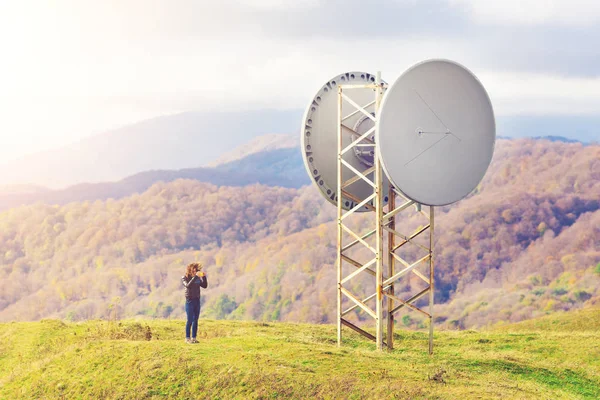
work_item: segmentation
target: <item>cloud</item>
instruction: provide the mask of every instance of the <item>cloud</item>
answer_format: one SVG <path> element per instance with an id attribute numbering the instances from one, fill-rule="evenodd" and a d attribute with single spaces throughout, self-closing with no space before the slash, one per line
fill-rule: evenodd
<path id="1" fill-rule="evenodd" d="M 227 1 L 228 6 L 235 8 L 242 6 L 260 10 L 265 9 L 293 9 L 314 8 L 318 7 L 321 2 L 318 0 L 239 0 L 235 1 Z"/>
<path id="2" fill-rule="evenodd" d="M 527 73 L 500 73 L 493 71 L 484 71 L 478 74 L 490 95 L 497 115 L 597 115 L 600 108 L 600 78 L 566 78 L 549 75 L 543 75 Z"/>
<path id="3" fill-rule="evenodd" d="M 254 45 L 249 41 L 222 42 L 218 45 L 205 43 L 197 54 L 185 55 L 184 48 L 173 52 L 174 56 L 154 61 L 159 70 L 179 69 L 180 74 L 167 76 L 159 89 L 134 98 L 131 102 L 157 107 L 161 104 L 171 111 L 214 107 L 220 109 L 303 108 L 323 83 L 341 72 L 356 70 L 374 73 L 380 69 L 385 80 L 390 83 L 414 63 L 430 58 L 447 58 L 455 60 L 469 67 L 480 79 L 490 94 L 497 115 L 595 115 L 600 109 L 600 77 L 574 76 L 507 69 L 500 70 L 471 52 L 465 44 L 431 40 L 357 40 L 350 42 L 334 40 L 312 40 L 290 46 L 282 39 L 262 40 L 260 46 Z M 140 70 L 137 77 L 141 87 L 149 86 L 156 77 L 153 72 Z M 359 53 L 362 57 L 357 57 L 356 48 L 370 50 Z M 128 83 L 125 75 L 119 85 Z M 131 65 L 131 73 L 140 68 Z M 403 51 L 389 51 L 395 47 Z M 219 60 L 207 64 L 205 60 Z M 196 72 L 199 78 L 192 78 Z"/>
<path id="4" fill-rule="evenodd" d="M 525 27 L 517 26 L 509 29 L 495 27 L 488 30 L 482 30 L 479 35 L 473 35 L 469 42 L 469 54 L 487 68 L 503 72 L 507 71 L 546 74 L 552 74 L 564 77 L 600 77 L 600 47 L 592 45 L 600 41 L 600 29 L 572 30 L 565 30 L 556 28 L 536 29 L 529 29 Z"/>
<path id="5" fill-rule="evenodd" d="M 511 0 L 493 1 L 471 0 L 448 0 L 452 5 L 464 8 L 474 20 L 480 23 L 507 24 L 572 26 L 576 27 L 591 26 L 600 21 L 600 3 L 596 0 Z"/>
<path id="6" fill-rule="evenodd" d="M 17 133 L 24 146 L 43 132 L 50 138 L 68 137 L 62 131 L 89 133 L 107 125 L 124 123 L 136 118 L 201 108 L 228 109 L 271 107 L 301 109 L 324 81 L 346 70 L 381 71 L 389 83 L 414 63 L 429 58 L 451 58 L 467 66 L 479 76 L 488 89 L 498 115 L 555 114 L 567 115 L 600 114 L 600 10 L 600 2 L 579 0 L 560 2 L 448 0 L 370 0 L 295 0 L 149 1 L 142 0 L 85 2 L 70 0 L 43 2 L 24 0 L 17 2 L 0 2 L 0 46 L 3 56 L 0 101 L 7 118 L 0 122 L 0 131 Z M 30 124 L 34 115 L 43 116 L 36 127 Z"/>

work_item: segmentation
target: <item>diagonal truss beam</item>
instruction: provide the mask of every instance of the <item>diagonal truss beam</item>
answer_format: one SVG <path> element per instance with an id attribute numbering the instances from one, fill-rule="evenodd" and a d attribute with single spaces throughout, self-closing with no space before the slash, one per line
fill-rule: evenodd
<path id="1" fill-rule="evenodd" d="M 407 201 L 411 200 L 405 195 L 397 189 L 393 187 L 391 187 L 392 192 L 397 196 L 400 197 L 406 201 Z M 428 214 L 423 211 L 422 210 L 421 204 L 415 202 L 414 204 L 416 211 L 424 216 L 429 219 L 430 218 Z"/>
<path id="2" fill-rule="evenodd" d="M 343 215 L 342 214 L 341 220 L 343 220 L 351 215 L 358 210 L 364 206 L 376 196 L 375 192 L 373 194 L 364 199 L 363 201 L 359 203 L 354 207 Z"/>
<path id="3" fill-rule="evenodd" d="M 420 244 L 415 242 L 411 242 L 411 241 L 408 237 L 397 231 L 389 227 L 384 225 L 383 228 L 389 232 L 401 238 L 407 242 L 410 242 L 424 250 L 429 252 L 429 248 Z"/>
<path id="4" fill-rule="evenodd" d="M 361 202 L 361 199 L 360 199 L 348 192 L 344 190 L 341 190 L 342 193 L 344 197 L 346 197 L 353 201 L 357 203 Z M 375 208 L 373 205 L 369 204 L 365 204 L 364 206 L 370 210 L 374 212 Z"/>
<path id="5" fill-rule="evenodd" d="M 342 254 L 341 257 L 344 261 L 346 261 L 352 265 L 358 268 L 362 268 L 363 265 L 359 262 L 347 256 Z M 364 271 L 366 272 L 374 276 L 375 276 L 376 272 L 373 270 L 369 268 L 368 268 Z"/>
<path id="6" fill-rule="evenodd" d="M 369 118 L 374 122 L 378 121 L 375 117 L 361 106 L 354 101 L 348 96 L 342 92 L 340 96 L 360 112 Z"/>
<path id="7" fill-rule="evenodd" d="M 362 179 L 361 176 L 356 175 L 356 176 L 353 177 L 349 179 L 342 184 L 342 188 L 345 188 Z M 375 171 L 375 167 L 374 166 L 364 171 L 363 175 L 368 175 Z"/>
<path id="8" fill-rule="evenodd" d="M 392 256 L 398 261 L 406 267 L 410 267 L 410 264 L 401 257 L 394 253 L 391 253 Z"/>
<path id="9" fill-rule="evenodd" d="M 430 282 L 429 279 L 415 268 L 411 270 L 411 271 L 429 285 Z M 396 254 L 392 252 L 390 254 L 398 261 L 406 267 L 410 267 L 410 264 Z"/>
<path id="10" fill-rule="evenodd" d="M 351 149 L 362 142 L 363 140 L 368 139 L 368 136 L 375 132 L 376 127 L 374 126 L 368 130 L 363 134 L 361 135 L 347 146 L 341 152 L 342 156 L 344 154 Z M 373 143 L 371 140 L 367 140 L 372 144 Z"/>
<path id="11" fill-rule="evenodd" d="M 352 165 L 342 158 L 340 158 L 341 163 L 351 170 L 354 174 L 358 176 L 374 188 L 375 188 L 375 183 L 374 183 L 367 177 L 362 173 L 352 166 Z"/>
<path id="12" fill-rule="evenodd" d="M 342 122 L 348 119 L 360 112 L 357 108 L 356 110 L 345 116 L 346 117 L 341 118 L 341 122 Z M 374 100 L 361 107 L 362 109 L 366 109 L 376 103 L 376 100 Z"/>
<path id="13" fill-rule="evenodd" d="M 341 126 L 343 133 L 357 136 L 361 136 L 362 135 L 353 129 L 345 125 Z M 363 144 L 359 144 L 353 145 L 356 147 L 369 146 L 371 147 L 375 145 L 375 142 L 370 139 L 371 138 L 366 137 L 363 140 L 367 143 Z"/>
<path id="14" fill-rule="evenodd" d="M 429 259 L 432 255 L 428 254 L 427 255 L 423 257 L 404 269 L 394 275 L 383 282 L 383 285 L 387 285 L 392 283 L 408 272 L 409 272 L 417 266 L 422 262 Z"/>
<path id="15" fill-rule="evenodd" d="M 357 275 L 366 270 L 377 261 L 377 258 L 375 257 L 352 273 L 344 278 L 341 282 L 343 284 L 353 278 Z"/>
<path id="16" fill-rule="evenodd" d="M 375 319 L 377 319 L 376 313 L 369 307 L 358 298 L 349 291 L 343 287 L 341 287 L 341 292 L 345 295 L 351 300 L 358 306 Z"/>
<path id="17" fill-rule="evenodd" d="M 351 312 L 355 309 L 358 308 L 358 305 L 354 305 L 343 311 L 342 316 L 347 314 Z M 369 296 L 363 299 L 362 302 L 365 303 L 375 297 L 377 293 L 374 293 Z M 390 285 L 387 286 L 382 289 L 383 290 L 387 290 L 392 286 Z"/>
<path id="18" fill-rule="evenodd" d="M 430 284 L 430 280 L 428 278 L 415 268 L 415 269 L 412 270 L 413 273 L 421 279 L 427 284 L 429 285 Z"/>
<path id="19" fill-rule="evenodd" d="M 342 316 L 346 315 L 351 312 L 360 306 L 356 305 L 357 304 L 354 305 L 342 312 Z M 376 296 L 376 293 L 374 293 L 369 296 L 363 299 L 362 302 L 365 303 L 370 300 Z"/>
<path id="20" fill-rule="evenodd" d="M 400 298 L 386 291 L 384 294 L 385 295 L 399 302 L 403 305 L 421 313 L 422 313 L 429 318 L 432 316 L 428 313 L 412 304 L 408 301 L 403 300 Z M 430 291 L 427 287 L 426 292 Z"/>
<path id="21" fill-rule="evenodd" d="M 404 307 L 406 303 L 412 303 L 419 299 L 429 292 L 430 288 L 429 287 L 416 294 L 391 310 L 390 313 L 395 313 L 399 310 Z"/>
<path id="22" fill-rule="evenodd" d="M 376 337 L 373 335 L 360 328 L 348 321 L 342 318 L 341 319 L 341 323 L 346 326 L 358 333 L 373 341 L 376 341 Z"/>
<path id="23" fill-rule="evenodd" d="M 403 246 L 407 243 L 410 243 L 412 239 L 413 239 L 431 227 L 430 226 L 429 224 L 419 229 L 413 233 L 407 238 L 402 238 L 403 240 L 402 242 L 396 245 L 392 248 L 392 252 Z"/>
<path id="24" fill-rule="evenodd" d="M 384 215 L 383 220 L 387 220 L 393 217 L 400 212 L 404 210 L 414 204 L 415 202 L 411 200 L 409 200 L 400 206 Z"/>
<path id="25" fill-rule="evenodd" d="M 374 248 L 369 245 L 368 243 L 355 233 L 349 228 L 340 221 L 339 223 L 343 229 L 344 230 L 349 234 L 374 253 L 376 254 L 377 252 Z"/>
<path id="26" fill-rule="evenodd" d="M 355 245 L 361 242 L 358 241 L 360 240 L 355 240 L 343 247 L 341 251 L 342 253 L 353 247 Z M 376 233 L 376 230 L 374 229 L 361 236 L 361 240 L 362 238 L 363 240 L 371 236 Z"/>

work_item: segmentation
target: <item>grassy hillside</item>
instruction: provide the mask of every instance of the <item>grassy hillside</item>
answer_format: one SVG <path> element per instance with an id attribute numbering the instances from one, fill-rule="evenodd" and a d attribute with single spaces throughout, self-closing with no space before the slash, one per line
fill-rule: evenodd
<path id="1" fill-rule="evenodd" d="M 512 332 L 523 331 L 545 331 L 564 332 L 577 331 L 581 332 L 586 331 L 600 333 L 600 311 L 596 308 L 590 308 L 572 312 L 565 312 L 557 313 L 534 319 L 523 321 L 509 325 L 496 327 L 495 330 L 500 331 L 508 331 Z M 600 343 L 596 343 L 597 348 Z"/>
<path id="2" fill-rule="evenodd" d="M 339 349 L 335 344 L 335 326 L 300 324 L 202 320 L 199 332 L 200 344 L 186 346 L 181 337 L 183 322 L 172 320 L 64 323 L 57 320 L 44 320 L 40 322 L 0 324 L 0 398 L 351 398 L 409 398 L 413 399 L 508 398 L 594 399 L 600 397 L 600 309 L 592 309 L 486 331 L 436 331 L 435 354 L 432 358 L 426 354 L 426 333 L 397 330 L 397 350 L 380 354 L 375 352 L 373 344 L 345 330 L 345 345 Z M 578 329 L 553 329 L 567 323 Z"/>

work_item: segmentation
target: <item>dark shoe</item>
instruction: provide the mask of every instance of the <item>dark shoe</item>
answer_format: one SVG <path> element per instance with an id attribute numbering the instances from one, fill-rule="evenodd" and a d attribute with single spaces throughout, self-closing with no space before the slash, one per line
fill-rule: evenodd
<path id="1" fill-rule="evenodd" d="M 192 338 L 190 343 L 195 344 L 199 342 L 195 339 L 197 338 Z"/>

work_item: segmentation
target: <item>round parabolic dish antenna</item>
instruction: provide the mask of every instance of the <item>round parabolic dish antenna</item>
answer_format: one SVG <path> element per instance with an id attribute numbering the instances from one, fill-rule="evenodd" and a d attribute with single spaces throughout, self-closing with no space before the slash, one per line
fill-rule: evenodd
<path id="1" fill-rule="evenodd" d="M 388 89 L 382 101 L 376 133 L 376 142 L 384 171 L 394 187 L 411 199 L 422 204 L 434 206 L 446 205 L 458 201 L 474 190 L 485 174 L 493 155 L 496 131 L 494 114 L 489 96 L 480 82 L 468 69 L 454 62 L 446 60 L 428 60 L 413 66 L 398 78 Z"/>
<path id="2" fill-rule="evenodd" d="M 338 86 L 346 84 L 366 84 L 375 83 L 375 75 L 363 72 L 347 72 L 331 79 L 324 84 L 309 103 L 303 118 L 301 129 L 301 138 L 302 154 L 307 171 L 313 182 L 329 202 L 337 206 L 337 167 L 338 133 L 337 129 L 338 119 Z M 374 122 L 346 101 L 342 105 L 342 117 L 352 115 L 343 121 L 343 135 L 342 148 L 346 147 L 374 126 Z M 342 158 L 361 173 L 373 166 L 375 147 L 370 147 L 365 143 L 365 147 L 357 147 L 355 151 L 347 151 Z M 355 199 L 347 198 L 343 199 L 342 207 L 348 211 L 361 201 L 373 194 L 373 187 L 363 180 L 359 180 L 344 188 Z M 373 88 L 360 88 L 344 91 L 351 97 L 353 101 L 362 106 L 374 116 L 376 92 Z M 344 182 L 356 175 L 343 164 L 342 175 Z M 387 202 L 387 190 L 389 186 L 387 178 L 383 176 L 384 202 Z M 365 205 L 356 211 L 370 211 Z M 366 176 L 374 182 L 374 172 Z M 375 132 L 369 139 L 375 140 Z"/>

